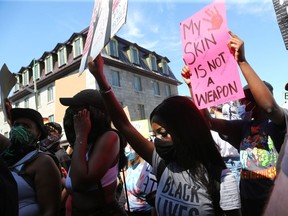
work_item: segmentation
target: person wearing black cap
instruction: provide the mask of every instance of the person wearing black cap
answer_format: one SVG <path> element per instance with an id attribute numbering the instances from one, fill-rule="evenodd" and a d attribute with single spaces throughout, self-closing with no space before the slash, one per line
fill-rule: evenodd
<path id="1" fill-rule="evenodd" d="M 239 66 L 243 75 L 248 83 L 243 89 L 245 94 L 245 98 L 241 99 L 240 103 L 245 106 L 245 119 L 228 121 L 217 119 L 212 119 L 207 115 L 204 114 L 208 120 L 212 130 L 219 132 L 225 140 L 232 144 L 235 148 L 239 149 L 242 166 L 240 181 L 240 188 L 242 215 L 251 215 L 255 216 L 262 215 L 263 213 L 276 177 L 276 165 L 278 154 L 284 141 L 285 134 L 287 130 L 287 120 L 285 123 L 285 114 L 287 118 L 287 112 L 277 104 L 273 96 L 273 87 L 267 81 L 262 81 L 246 60 L 244 52 L 244 42 L 237 36 L 230 31 L 231 38 L 228 43 L 228 47 L 233 55 Z M 190 74 L 186 68 L 182 68 L 182 74 Z"/>
<path id="2" fill-rule="evenodd" d="M 119 133 L 111 128 L 111 120 L 108 114 L 100 93 L 96 90 L 89 89 L 85 89 L 70 98 L 60 98 L 61 105 L 68 106 L 63 120 L 63 124 L 67 140 L 73 148 L 71 164 L 66 180 L 66 189 L 71 192 L 72 199 L 72 205 L 71 210 L 73 216 L 84 215 L 126 215 L 125 211 L 118 203 L 116 199 L 117 177 L 119 172 L 126 164 L 127 160 L 124 153 L 126 142 Z M 69 211 L 69 203 L 66 203 L 66 212 Z M 67 199 L 69 202 L 71 199 Z"/>
<path id="3" fill-rule="evenodd" d="M 64 148 L 60 146 L 60 142 L 62 135 L 62 127 L 59 123 L 55 122 L 49 122 L 45 124 L 45 125 L 48 135 L 46 138 L 40 141 L 40 149 L 44 151 L 44 152 L 48 152 L 54 155 L 58 159 L 62 174 L 63 179 L 62 183 L 64 181 L 67 175 L 67 173 L 71 163 L 71 159 Z M 61 195 L 61 206 L 60 215 L 65 215 L 65 203 L 68 196 L 68 194 L 65 188 L 65 185 L 63 185 L 63 189 Z"/>
<path id="4" fill-rule="evenodd" d="M 9 137 L 11 144 L 2 154 L 2 158 L 9 167 L 18 187 L 19 216 L 24 215 L 57 215 L 59 211 L 61 192 L 61 183 L 60 172 L 52 157 L 39 153 L 39 140 L 43 139 L 47 136 L 47 132 L 44 126 L 43 119 L 40 113 L 32 109 L 26 108 L 13 108 L 9 110 L 11 126 Z"/>
<path id="5" fill-rule="evenodd" d="M 62 147 L 60 146 L 60 142 L 62 135 L 62 126 L 56 122 L 49 122 L 45 124 L 45 127 L 48 133 L 48 136 L 44 139 L 40 141 L 40 145 L 42 150 L 44 151 L 48 151 L 54 154 L 59 161 L 60 164 L 67 172 L 71 162 L 71 160 L 70 156 L 66 153 L 66 150 Z"/>

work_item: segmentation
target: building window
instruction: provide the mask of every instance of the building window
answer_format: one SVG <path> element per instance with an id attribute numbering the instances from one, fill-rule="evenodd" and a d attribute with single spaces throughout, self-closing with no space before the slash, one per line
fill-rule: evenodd
<path id="1" fill-rule="evenodd" d="M 83 53 L 83 46 L 82 37 L 80 37 L 76 38 L 73 42 L 73 54 L 74 58 L 78 57 L 79 56 Z"/>
<path id="2" fill-rule="evenodd" d="M 131 62 L 134 64 L 139 65 L 139 54 L 137 48 L 133 47 L 130 48 L 130 52 Z"/>
<path id="3" fill-rule="evenodd" d="M 19 106 L 19 102 L 15 103 L 15 108 L 18 108 Z"/>
<path id="4" fill-rule="evenodd" d="M 142 89 L 141 78 L 137 76 L 135 76 L 134 79 L 134 89 L 137 91 L 142 91 Z"/>
<path id="5" fill-rule="evenodd" d="M 169 75 L 169 70 L 167 62 L 164 60 L 162 60 L 162 73 L 166 75 Z"/>
<path id="6" fill-rule="evenodd" d="M 15 92 L 19 90 L 20 88 L 20 80 L 19 76 L 16 76 L 16 81 L 17 79 L 15 86 L 14 85 L 14 90 Z"/>
<path id="7" fill-rule="evenodd" d="M 119 71 L 116 71 L 112 70 L 112 85 L 115 86 L 120 87 L 120 76 Z"/>
<path id="8" fill-rule="evenodd" d="M 48 102 L 50 102 L 54 100 L 54 95 L 53 86 L 49 86 L 51 87 L 48 87 L 47 91 L 48 95 Z"/>
<path id="9" fill-rule="evenodd" d="M 29 98 L 25 98 L 27 99 L 24 99 L 24 108 L 29 108 Z"/>
<path id="10" fill-rule="evenodd" d="M 157 60 L 155 56 L 154 55 L 150 55 L 149 59 L 150 63 L 150 69 L 153 71 L 157 71 Z"/>
<path id="11" fill-rule="evenodd" d="M 165 85 L 165 94 L 167 97 L 171 96 L 171 89 L 170 85 Z"/>
<path id="12" fill-rule="evenodd" d="M 155 81 L 153 83 L 154 95 L 158 95 L 159 97 L 160 93 L 159 82 Z"/>
<path id="13" fill-rule="evenodd" d="M 29 83 L 29 70 L 25 70 L 22 75 L 23 85 L 24 86 L 28 85 Z"/>
<path id="14" fill-rule="evenodd" d="M 139 120 L 141 120 L 145 119 L 145 112 L 144 105 L 142 104 L 138 104 L 137 107 L 138 107 L 139 115 Z"/>
<path id="15" fill-rule="evenodd" d="M 34 63 L 32 71 L 33 71 L 33 76 L 34 80 L 38 80 L 40 77 L 40 64 L 37 62 L 38 63 Z"/>
<path id="16" fill-rule="evenodd" d="M 36 100 L 37 104 L 37 107 L 40 107 L 41 105 L 41 99 L 40 94 L 41 93 L 37 92 L 36 97 L 37 102 Z"/>
<path id="17" fill-rule="evenodd" d="M 49 117 L 48 115 L 48 122 L 54 122 L 54 115 L 50 115 Z"/>
<path id="18" fill-rule="evenodd" d="M 45 74 L 46 74 L 53 71 L 53 59 L 52 55 L 50 55 L 46 57 L 45 60 Z"/>
<path id="19" fill-rule="evenodd" d="M 118 43 L 115 39 L 111 39 L 109 43 L 109 55 L 115 57 L 119 57 L 118 52 Z"/>
<path id="20" fill-rule="evenodd" d="M 59 49 L 58 52 L 58 66 L 60 67 L 68 62 L 67 61 L 66 47 L 63 47 Z"/>

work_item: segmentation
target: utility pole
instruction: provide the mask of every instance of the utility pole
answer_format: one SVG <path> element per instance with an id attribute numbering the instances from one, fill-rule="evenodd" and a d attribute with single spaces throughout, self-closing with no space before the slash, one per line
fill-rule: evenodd
<path id="1" fill-rule="evenodd" d="M 38 102 L 37 95 L 38 97 L 37 90 L 36 75 L 36 70 L 35 57 L 33 60 L 33 71 L 32 69 L 33 73 L 34 85 L 34 89 L 35 103 L 35 110 L 38 111 Z"/>

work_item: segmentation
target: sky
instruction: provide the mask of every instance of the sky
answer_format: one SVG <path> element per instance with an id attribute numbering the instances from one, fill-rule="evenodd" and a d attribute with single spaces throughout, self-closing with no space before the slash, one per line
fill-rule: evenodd
<path id="1" fill-rule="evenodd" d="M 94 0 L 14 0 L 0 0 L 0 68 L 5 62 L 12 73 L 17 73 L 21 68 L 29 65 L 34 58 L 39 59 L 45 51 L 51 51 L 59 43 L 67 41 L 74 32 L 79 32 L 88 27 L 91 19 L 94 4 Z M 285 85 L 288 81 L 287 71 L 288 67 L 288 54 L 277 22 L 272 0 L 226 0 L 226 5 L 228 28 L 236 34 L 244 41 L 246 58 L 262 80 L 268 81 L 274 88 L 274 97 L 279 105 L 284 104 Z M 214 1 L 212 0 L 128 0 L 128 11 L 126 23 L 116 35 L 166 57 L 170 60 L 169 66 L 176 77 L 182 83 L 181 70 L 184 65 L 182 55 L 182 49 L 180 33 L 180 22 L 185 20 Z M 190 95 L 187 86 L 183 84 L 178 87 L 179 95 Z M 246 81 L 239 70 L 242 86 L 246 85 Z"/>

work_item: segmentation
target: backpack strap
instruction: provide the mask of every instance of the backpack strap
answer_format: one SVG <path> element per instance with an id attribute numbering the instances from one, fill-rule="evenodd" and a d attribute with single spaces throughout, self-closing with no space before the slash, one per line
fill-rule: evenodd
<path id="1" fill-rule="evenodd" d="M 26 169 L 25 169 L 27 165 L 28 165 L 31 163 L 41 155 L 45 154 L 50 156 L 53 159 L 61 174 L 62 175 L 61 169 L 59 161 L 55 155 L 49 152 L 38 151 L 34 154 L 28 159 L 22 163 L 16 165 L 9 168 L 10 170 L 16 173 L 24 179 L 27 183 L 30 186 L 34 189 L 35 189 L 34 180 L 31 176 L 27 174 Z M 23 165 L 20 170 L 16 169 L 17 165 L 18 167 L 19 165 Z"/>

